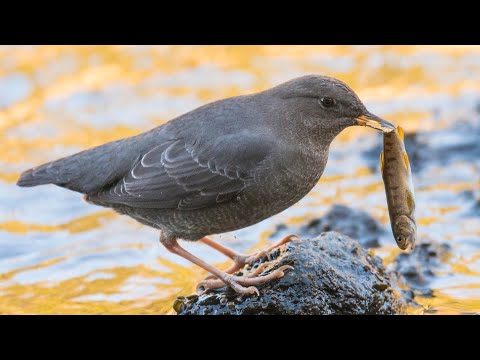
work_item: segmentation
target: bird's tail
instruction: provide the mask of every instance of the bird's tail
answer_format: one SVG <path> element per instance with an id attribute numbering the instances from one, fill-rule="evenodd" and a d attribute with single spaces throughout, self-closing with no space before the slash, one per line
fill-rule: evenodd
<path id="1" fill-rule="evenodd" d="M 130 145 L 124 142 L 129 142 L 133 138 L 128 138 L 112 142 L 65 157 L 39 166 L 25 171 L 21 175 L 17 183 L 18 186 L 25 187 L 29 187 L 46 184 L 54 184 L 75 191 L 86 194 L 98 191 L 103 187 L 122 177 L 135 160 L 136 153 L 133 151 L 120 151 L 125 149 L 134 150 Z"/>
<path id="2" fill-rule="evenodd" d="M 24 171 L 21 175 L 17 182 L 17 185 L 23 187 L 29 187 L 46 184 L 54 183 L 60 180 L 56 176 L 49 171 L 53 165 L 53 162 L 51 162 L 46 164 Z"/>

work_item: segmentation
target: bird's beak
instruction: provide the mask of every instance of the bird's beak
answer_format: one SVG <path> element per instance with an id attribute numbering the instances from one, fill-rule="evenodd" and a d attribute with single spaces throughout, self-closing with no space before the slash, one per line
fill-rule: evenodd
<path id="1" fill-rule="evenodd" d="M 360 116 L 354 119 L 357 121 L 357 125 L 363 126 L 367 126 L 388 133 L 392 131 L 396 128 L 393 124 L 375 115 L 370 113 L 366 113 L 366 114 Z"/>

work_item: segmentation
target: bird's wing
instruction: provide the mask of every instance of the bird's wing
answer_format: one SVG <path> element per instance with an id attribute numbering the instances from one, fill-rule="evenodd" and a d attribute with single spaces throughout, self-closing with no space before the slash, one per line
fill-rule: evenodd
<path id="1" fill-rule="evenodd" d="M 93 195 L 90 199 L 113 204 L 121 204 L 141 208 L 155 208 L 189 210 L 208 207 L 218 203 L 229 201 L 235 197 L 243 190 L 255 182 L 255 176 L 259 169 L 269 166 L 269 157 L 272 147 L 272 143 L 262 138 L 245 133 L 241 134 L 223 136 L 208 143 L 200 143 L 196 141 L 187 141 L 183 139 L 171 140 L 154 147 L 140 157 L 129 173 L 114 185 Z"/>

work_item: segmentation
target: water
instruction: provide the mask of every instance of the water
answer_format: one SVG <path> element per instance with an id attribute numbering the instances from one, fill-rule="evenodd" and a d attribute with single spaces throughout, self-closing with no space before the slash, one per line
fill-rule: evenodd
<path id="1" fill-rule="evenodd" d="M 153 314 L 172 313 L 172 304 L 177 295 L 194 293 L 195 282 L 205 276 L 205 272 L 168 253 L 159 245 L 157 232 L 103 208 L 88 205 L 81 201 L 81 195 L 53 186 L 19 188 L 13 185 L 22 170 L 89 147 L 144 131 L 209 101 L 230 96 L 261 90 L 294 77 L 310 73 L 326 74 L 344 80 L 355 90 L 372 112 L 402 126 L 408 134 L 417 133 L 409 149 L 416 193 L 420 239 L 449 243 L 453 253 L 445 259 L 432 284 L 434 297 L 416 299 L 423 307 L 413 313 L 480 313 L 480 149 L 478 144 L 480 132 L 480 47 L 466 46 L 118 46 L 2 46 L 0 53 L 0 313 L 138 313 Z M 323 177 L 310 195 L 285 212 L 252 227 L 215 237 L 238 251 L 251 251 L 265 246 L 278 224 L 299 225 L 321 215 L 335 202 L 365 210 L 389 228 L 385 196 L 377 159 L 382 135 L 374 130 L 356 127 L 344 131 L 332 144 L 330 159 Z M 221 255 L 199 244 L 186 244 L 187 249 L 222 268 L 229 264 Z M 388 265 L 399 251 L 392 238 L 386 236 L 375 253 Z"/>

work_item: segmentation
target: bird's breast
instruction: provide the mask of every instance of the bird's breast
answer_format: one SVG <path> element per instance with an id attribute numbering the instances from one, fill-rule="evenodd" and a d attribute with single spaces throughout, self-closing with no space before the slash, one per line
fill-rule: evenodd
<path id="1" fill-rule="evenodd" d="M 307 195 L 319 180 L 324 170 L 328 156 L 328 152 L 314 152 L 304 153 L 300 152 L 292 154 L 287 154 L 283 157 L 279 157 L 280 161 L 273 163 L 271 167 L 267 167 L 261 170 L 255 180 L 255 184 L 252 189 L 255 196 L 260 197 L 267 206 L 269 206 L 277 212 L 286 209 L 300 200 Z"/>

